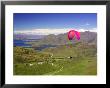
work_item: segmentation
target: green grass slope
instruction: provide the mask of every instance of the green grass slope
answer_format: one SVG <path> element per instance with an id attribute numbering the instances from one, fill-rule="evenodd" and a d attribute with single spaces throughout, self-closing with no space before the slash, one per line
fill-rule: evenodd
<path id="1" fill-rule="evenodd" d="M 87 43 L 77 43 L 73 45 L 72 44 L 68 45 L 61 45 L 57 47 L 52 48 L 48 48 L 44 49 L 41 51 L 37 51 L 31 48 L 15 47 L 14 48 L 14 67 L 13 72 L 14 70 L 14 75 L 96 75 L 97 73 L 97 58 L 96 54 L 97 52 L 96 45 L 90 45 Z"/>

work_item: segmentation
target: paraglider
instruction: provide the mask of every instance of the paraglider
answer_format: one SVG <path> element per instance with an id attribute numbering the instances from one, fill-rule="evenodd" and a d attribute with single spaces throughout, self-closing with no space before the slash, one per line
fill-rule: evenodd
<path id="1" fill-rule="evenodd" d="M 80 40 L 80 33 L 79 32 L 74 30 L 70 30 L 68 33 L 68 38 L 69 40 L 73 40 L 75 38 L 78 40 Z"/>

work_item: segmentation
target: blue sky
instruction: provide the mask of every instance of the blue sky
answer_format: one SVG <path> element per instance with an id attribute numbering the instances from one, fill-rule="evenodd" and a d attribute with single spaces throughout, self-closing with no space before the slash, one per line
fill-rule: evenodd
<path id="1" fill-rule="evenodd" d="M 29 31 L 29 30 L 31 31 L 32 29 L 32 32 L 35 28 L 36 32 L 38 28 L 38 30 L 41 29 L 52 29 L 50 30 L 59 29 L 64 29 L 73 28 L 87 30 L 91 30 L 95 28 L 97 28 L 97 14 L 95 13 L 14 13 L 14 31 Z"/>
<path id="2" fill-rule="evenodd" d="M 52 13 L 54 14 L 50 13 L 52 14 L 48 13 L 30 13 L 32 14 L 26 13 L 15 13 L 14 16 L 14 30 L 23 30 L 23 29 L 25 30 L 30 29 L 28 30 L 35 29 L 55 29 L 59 28 L 57 29 L 68 28 L 80 28 L 87 29 L 96 28 L 97 26 L 97 14 L 93 13 L 72 13 L 74 14 L 70 13 Z"/>

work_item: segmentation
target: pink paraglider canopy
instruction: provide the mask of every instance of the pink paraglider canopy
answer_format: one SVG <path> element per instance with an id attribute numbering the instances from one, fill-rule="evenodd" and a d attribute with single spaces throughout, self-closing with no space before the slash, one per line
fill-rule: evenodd
<path id="1" fill-rule="evenodd" d="M 80 33 L 79 32 L 74 30 L 70 30 L 68 33 L 68 39 L 71 40 L 75 37 L 74 36 L 78 39 L 76 40 L 80 40 Z"/>

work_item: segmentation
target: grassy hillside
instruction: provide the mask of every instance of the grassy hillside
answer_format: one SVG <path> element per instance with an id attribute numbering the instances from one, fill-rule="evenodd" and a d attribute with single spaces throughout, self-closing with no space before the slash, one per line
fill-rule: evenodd
<path id="1" fill-rule="evenodd" d="M 44 49 L 41 51 L 37 51 L 31 48 L 15 47 L 14 48 L 14 75 L 96 75 L 97 73 L 97 60 L 96 55 L 97 51 L 96 49 L 96 45 L 92 44 L 84 43 L 82 43 L 78 42 L 80 43 L 66 45 L 62 45 L 52 48 L 48 48 Z"/>

